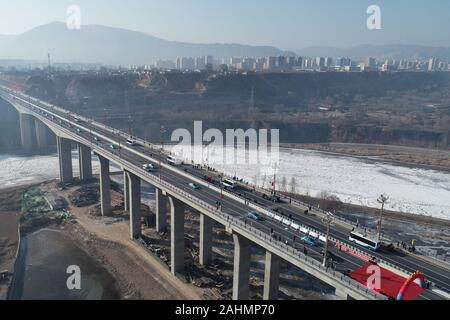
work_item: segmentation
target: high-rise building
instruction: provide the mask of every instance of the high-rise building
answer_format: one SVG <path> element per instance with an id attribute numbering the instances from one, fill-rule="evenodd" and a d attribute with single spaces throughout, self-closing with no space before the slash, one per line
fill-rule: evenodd
<path id="1" fill-rule="evenodd" d="M 437 69 L 438 61 L 437 59 L 433 58 L 429 60 L 428 65 L 428 71 L 435 71 Z"/>
<path id="2" fill-rule="evenodd" d="M 323 57 L 316 57 L 315 64 L 317 67 L 322 68 L 325 66 L 325 58 Z"/>
<path id="3" fill-rule="evenodd" d="M 198 70 L 205 70 L 206 68 L 205 60 L 204 57 L 197 57 L 195 60 L 195 68 Z"/>
<path id="4" fill-rule="evenodd" d="M 182 57 L 181 60 L 181 65 L 180 69 L 183 70 L 194 70 L 195 68 L 195 60 L 194 58 L 186 57 Z"/>
<path id="5" fill-rule="evenodd" d="M 274 70 L 276 68 L 276 64 L 277 58 L 275 57 L 267 57 L 265 62 L 264 69 L 267 70 Z"/>

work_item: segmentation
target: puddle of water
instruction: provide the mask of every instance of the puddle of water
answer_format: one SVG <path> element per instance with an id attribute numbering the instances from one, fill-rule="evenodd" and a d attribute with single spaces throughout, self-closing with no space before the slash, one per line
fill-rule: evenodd
<path id="1" fill-rule="evenodd" d="M 10 299 L 33 300 L 118 300 L 120 296 L 115 279 L 97 261 L 75 245 L 70 238 L 58 231 L 44 229 L 21 239 L 21 249 L 16 265 L 14 278 L 9 297 Z M 67 285 L 67 280 L 70 275 L 65 272 L 70 265 L 79 265 L 81 272 L 81 290 L 68 290 Z"/>

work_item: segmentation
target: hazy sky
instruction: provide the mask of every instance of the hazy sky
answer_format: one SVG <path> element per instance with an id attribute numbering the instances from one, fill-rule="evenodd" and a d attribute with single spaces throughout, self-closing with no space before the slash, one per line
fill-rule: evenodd
<path id="1" fill-rule="evenodd" d="M 224 43 L 242 43 L 256 45 L 271 45 L 290 50 L 317 45 L 345 47 L 360 44 L 415 44 L 437 46 L 450 46 L 450 0 L 270 0 L 81 0 L 0 0 L 0 34 L 19 34 L 36 26 L 54 21 L 66 21 L 66 10 L 69 5 L 77 4 L 81 9 L 81 24 L 97 24 L 124 28 L 148 33 L 169 40 L 203 43 L 219 42 Z M 382 30 L 368 30 L 366 26 L 367 15 L 366 10 L 371 3 L 381 7 L 382 19 Z"/>

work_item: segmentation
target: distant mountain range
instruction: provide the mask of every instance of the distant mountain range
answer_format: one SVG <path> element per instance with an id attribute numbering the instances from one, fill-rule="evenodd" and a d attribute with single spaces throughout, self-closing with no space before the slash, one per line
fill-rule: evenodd
<path id="1" fill-rule="evenodd" d="M 348 57 L 357 60 L 363 60 L 368 57 L 372 57 L 378 60 L 393 59 L 398 60 L 402 59 L 413 60 L 425 60 L 435 57 L 450 62 L 450 47 L 433 47 L 414 45 L 397 45 L 384 45 L 380 46 L 370 45 L 362 45 L 346 48 L 327 47 L 325 46 L 310 47 L 297 51 L 296 53 L 301 56 Z"/>
<path id="2" fill-rule="evenodd" d="M 286 55 L 294 55 L 295 53 L 279 49 L 272 46 L 254 46 L 238 44 L 197 44 L 164 40 L 145 33 L 116 28 L 94 25 L 85 25 L 79 30 L 69 30 L 63 22 L 55 22 L 43 25 L 19 35 L 0 35 L 0 59 L 18 59 L 40 61 L 46 61 L 49 52 L 54 62 L 64 62 L 99 63 L 127 66 L 131 64 L 138 65 L 151 64 L 160 59 L 166 59 L 175 60 L 178 56 L 195 57 L 205 55 L 212 55 L 217 58 L 244 57 L 256 57 Z M 388 45 L 382 46 L 364 45 L 347 48 L 325 47 L 310 47 L 295 52 L 302 56 L 314 56 L 347 57 L 358 60 L 362 60 L 370 56 L 380 60 L 389 59 L 428 59 L 432 57 L 436 57 L 446 61 L 450 61 L 450 48 L 440 47 L 431 47 L 412 45 Z"/>
<path id="3" fill-rule="evenodd" d="M 22 34 L 14 36 L 0 36 L 0 59 L 17 59 L 47 61 L 47 53 L 51 53 L 52 59 L 58 62 L 70 62 L 99 63 L 119 65 L 140 64 L 150 64 L 159 59 L 166 59 L 175 60 L 178 56 L 195 57 L 205 55 L 211 55 L 215 57 L 224 58 L 244 56 L 260 56 L 292 54 L 270 46 L 255 46 L 236 44 L 198 44 L 170 41 L 164 40 L 144 33 L 121 29 L 96 25 L 83 25 L 80 30 L 69 30 L 64 23 L 54 22 L 40 26 Z"/>

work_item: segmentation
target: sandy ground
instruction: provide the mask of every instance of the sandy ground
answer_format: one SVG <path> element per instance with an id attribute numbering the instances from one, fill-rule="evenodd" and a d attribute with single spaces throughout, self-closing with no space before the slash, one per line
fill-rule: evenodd
<path id="1" fill-rule="evenodd" d="M 194 287 L 184 283 L 175 277 L 158 261 L 137 244 L 129 240 L 129 226 L 128 219 L 122 215 L 120 210 L 113 212 L 118 216 L 111 218 L 94 217 L 88 213 L 95 205 L 83 208 L 78 208 L 71 205 L 69 209 L 77 220 L 77 224 L 68 227 L 68 233 L 86 251 L 96 256 L 113 275 L 118 282 L 124 298 L 129 299 L 162 300 L 201 300 L 201 291 Z M 122 195 L 112 192 L 112 207 L 119 207 L 122 200 Z M 56 182 L 41 187 L 45 191 L 57 191 Z M 59 192 L 59 194 L 67 199 L 74 188 Z"/>

